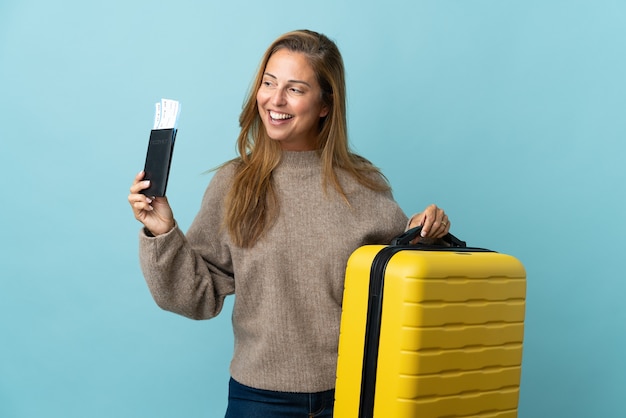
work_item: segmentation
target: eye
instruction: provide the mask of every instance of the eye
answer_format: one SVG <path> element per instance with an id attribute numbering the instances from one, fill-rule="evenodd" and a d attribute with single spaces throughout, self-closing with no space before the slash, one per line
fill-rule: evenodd
<path id="1" fill-rule="evenodd" d="M 288 90 L 292 93 L 298 95 L 300 95 L 304 93 L 304 91 L 299 89 L 295 87 L 292 87 Z"/>

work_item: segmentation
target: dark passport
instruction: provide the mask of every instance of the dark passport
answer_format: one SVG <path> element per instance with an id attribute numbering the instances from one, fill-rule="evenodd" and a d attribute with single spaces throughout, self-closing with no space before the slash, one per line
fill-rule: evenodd
<path id="1" fill-rule="evenodd" d="M 165 196 L 169 175 L 177 129 L 160 129 L 151 131 L 144 169 L 145 175 L 143 180 L 150 180 L 150 187 L 140 192 L 146 195 L 160 197 Z"/>

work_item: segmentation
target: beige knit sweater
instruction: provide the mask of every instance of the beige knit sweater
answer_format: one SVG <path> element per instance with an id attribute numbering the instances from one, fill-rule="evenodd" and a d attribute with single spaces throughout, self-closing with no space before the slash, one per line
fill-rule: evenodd
<path id="1" fill-rule="evenodd" d="M 146 281 L 157 304 L 164 309 L 195 319 L 207 319 L 218 315 L 228 294 L 236 294 L 232 318 L 235 340 L 234 354 L 231 364 L 231 377 L 243 384 L 262 389 L 295 392 L 315 392 L 334 388 L 345 264 L 350 254 L 359 246 L 371 243 L 387 243 L 406 228 L 407 217 L 388 193 L 373 192 L 359 184 L 342 170 L 338 174 L 351 204 L 350 208 L 331 186 L 323 190 L 320 159 L 315 151 L 285 152 L 281 163 L 274 173 L 274 179 L 279 196 L 280 214 L 274 225 L 254 247 L 245 249 L 235 246 L 222 226 L 223 202 L 232 180 L 234 166 L 229 164 L 216 172 L 207 189 L 199 213 L 185 235 L 177 228 L 156 238 L 140 233 L 140 262 Z"/>

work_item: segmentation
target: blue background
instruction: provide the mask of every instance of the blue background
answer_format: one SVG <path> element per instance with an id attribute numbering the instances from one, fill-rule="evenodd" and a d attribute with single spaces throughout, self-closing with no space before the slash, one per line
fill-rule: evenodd
<path id="1" fill-rule="evenodd" d="M 126 200 L 133 177 L 143 166 L 154 103 L 164 96 L 182 101 L 183 108 L 168 194 L 181 227 L 189 227 L 211 175 L 203 173 L 235 155 L 238 116 L 261 55 L 270 42 L 286 31 L 301 28 L 318 29 L 337 41 L 347 66 L 350 133 L 354 148 L 380 166 L 392 182 L 396 197 L 407 213 L 417 212 L 433 201 L 445 208 L 453 222 L 453 233 L 472 244 L 516 255 L 528 269 L 528 298 L 520 418 L 626 417 L 626 323 L 624 258 L 626 154 L 626 3 L 618 0 L 544 0 L 502 1 L 490 0 L 258 2 L 254 1 L 159 1 L 3 0 L 0 4 L 0 160 L 2 249 L 0 256 L 0 416 L 10 418 L 54 417 L 223 417 L 231 350 L 230 307 L 215 320 L 196 322 L 159 310 L 150 298 L 137 263 L 137 224 Z"/>

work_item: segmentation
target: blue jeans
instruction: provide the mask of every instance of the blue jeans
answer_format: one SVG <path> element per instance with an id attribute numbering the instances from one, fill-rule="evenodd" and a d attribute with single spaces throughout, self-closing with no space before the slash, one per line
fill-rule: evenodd
<path id="1" fill-rule="evenodd" d="M 334 390 L 312 393 L 302 393 L 280 392 L 257 389 L 240 384 L 231 378 L 229 384 L 228 406 L 225 418 L 333 418 Z"/>

